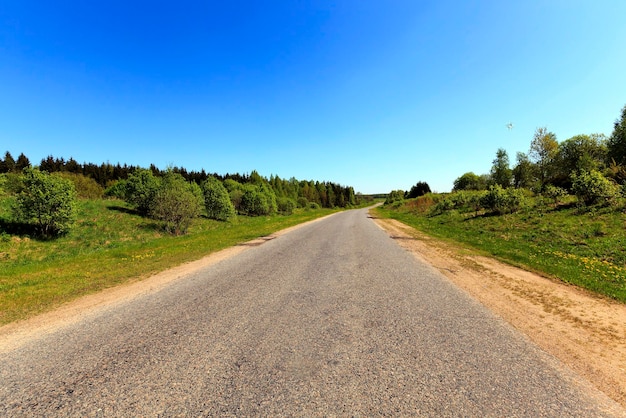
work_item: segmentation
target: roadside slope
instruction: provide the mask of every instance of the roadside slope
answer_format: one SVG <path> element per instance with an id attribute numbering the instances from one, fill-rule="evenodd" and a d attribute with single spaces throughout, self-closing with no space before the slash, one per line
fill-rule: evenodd
<path id="1" fill-rule="evenodd" d="M 626 407 L 626 306 L 572 286 L 484 257 L 473 254 L 466 249 L 434 239 L 400 222 L 389 219 L 375 219 L 376 223 L 402 246 L 420 259 L 432 265 L 453 282 L 527 336 L 543 349 L 558 358 L 620 404 Z"/>

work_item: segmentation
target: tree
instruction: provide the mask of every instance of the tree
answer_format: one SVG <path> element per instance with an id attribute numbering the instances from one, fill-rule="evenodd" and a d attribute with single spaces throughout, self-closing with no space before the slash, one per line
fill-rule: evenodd
<path id="1" fill-rule="evenodd" d="M 206 208 L 207 216 L 211 219 L 213 219 L 225 221 L 235 216 L 235 208 L 229 197 L 229 193 L 220 180 L 210 175 L 202 184 L 201 186 L 204 198 L 204 204 Z"/>
<path id="2" fill-rule="evenodd" d="M 4 160 L 0 160 L 0 173 L 7 173 L 15 171 L 15 161 L 10 152 L 6 151 Z"/>
<path id="3" fill-rule="evenodd" d="M 608 203 L 618 195 L 618 186 L 613 183 L 608 179 L 603 176 L 600 172 L 593 170 L 589 172 L 581 172 L 572 176 L 573 181 L 572 188 L 578 199 L 588 206 L 596 204 L 604 204 Z"/>
<path id="4" fill-rule="evenodd" d="M 134 206 L 140 215 L 148 215 L 155 195 L 160 186 L 160 182 L 158 178 L 154 176 L 151 170 L 143 169 L 136 169 L 128 178 L 126 182 L 126 186 L 125 201 Z"/>
<path id="5" fill-rule="evenodd" d="M 487 186 L 485 179 L 479 176 L 472 172 L 467 172 L 461 176 L 456 179 L 453 186 L 453 191 L 468 190 L 485 190 Z"/>
<path id="6" fill-rule="evenodd" d="M 168 171 L 164 175 L 155 193 L 150 206 L 149 213 L 152 218 L 161 221 L 166 231 L 176 235 L 185 234 L 193 219 L 199 216 L 201 205 L 197 196 L 193 189 L 192 183 L 187 182 L 181 174 Z"/>
<path id="7" fill-rule="evenodd" d="M 491 183 L 499 185 L 503 187 L 503 188 L 507 188 L 511 186 L 513 180 L 513 176 L 512 171 L 509 166 L 509 158 L 507 152 L 503 148 L 499 148 L 496 153 L 496 157 L 493 161 L 490 176 L 491 174 Z"/>
<path id="8" fill-rule="evenodd" d="M 428 193 L 431 193 L 431 190 L 428 184 L 428 183 L 420 181 L 413 186 L 412 187 L 409 192 L 407 196 L 407 198 L 411 199 L 414 198 L 424 195 Z"/>
<path id="9" fill-rule="evenodd" d="M 561 186 L 569 189 L 571 186 L 571 174 L 585 171 L 589 172 L 593 170 L 602 171 L 605 167 L 605 163 L 607 159 L 607 149 L 605 136 L 601 134 L 593 134 L 591 135 L 577 135 L 560 143 L 558 147 L 558 152 L 555 159 L 555 173 L 556 177 L 555 182 Z"/>
<path id="10" fill-rule="evenodd" d="M 543 188 L 553 174 L 554 164 L 554 160 L 558 151 L 558 144 L 555 134 L 547 131 L 547 128 L 541 127 L 536 130 L 530 147 L 529 158 L 536 164 L 539 183 L 540 188 L 543 189 Z"/>
<path id="11" fill-rule="evenodd" d="M 21 172 L 25 168 L 30 167 L 30 162 L 28 158 L 26 157 L 24 153 L 20 153 L 17 160 L 15 164 L 15 170 Z"/>
<path id="12" fill-rule="evenodd" d="M 517 163 L 512 171 L 514 187 L 519 188 L 525 188 L 529 189 L 532 188 L 534 181 L 534 177 L 535 167 L 530 161 L 527 154 L 520 152 L 518 152 L 516 156 Z"/>
<path id="13" fill-rule="evenodd" d="M 29 167 L 23 170 L 23 188 L 19 195 L 13 208 L 13 214 L 18 221 L 33 225 L 36 234 L 46 237 L 53 237 L 67 233 L 74 224 L 76 217 L 76 193 L 73 183 L 69 180 L 51 175 Z"/>
<path id="14" fill-rule="evenodd" d="M 607 143 L 609 163 L 612 159 L 617 165 L 626 165 L 626 106 L 623 107 L 621 115 L 621 118 L 615 121 L 613 132 Z"/>
<path id="15" fill-rule="evenodd" d="M 404 200 L 405 192 L 404 190 L 393 190 L 388 194 L 384 203 L 386 205 L 390 204 Z"/>

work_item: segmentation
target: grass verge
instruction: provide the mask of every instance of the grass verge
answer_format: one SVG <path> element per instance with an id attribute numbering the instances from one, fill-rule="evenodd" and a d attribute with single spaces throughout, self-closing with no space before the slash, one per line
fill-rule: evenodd
<path id="1" fill-rule="evenodd" d="M 430 216 L 416 211 L 409 205 L 401 205 L 394 208 L 385 207 L 375 209 L 377 216 L 395 219 L 432 236 L 461 243 L 485 254 L 524 268 L 561 280 L 626 303 L 626 233 L 624 213 L 613 211 L 609 208 L 585 211 L 575 207 L 562 207 L 546 211 L 530 210 L 517 213 L 497 216 L 478 216 L 449 211 L 437 216 Z"/>
<path id="2" fill-rule="evenodd" d="M 79 220 L 73 231 L 68 235 L 55 240 L 43 241 L 0 233 L 0 325 L 23 319 L 48 310 L 81 296 L 123 283 L 138 280 L 177 265 L 200 258 L 211 253 L 258 237 L 265 236 L 282 229 L 330 214 L 335 211 L 327 209 L 299 211 L 289 216 L 251 217 L 240 217 L 232 222 L 220 222 L 202 218 L 196 219 L 187 234 L 183 236 L 173 236 L 163 233 L 155 222 L 137 215 L 122 202 L 113 200 L 85 200 L 80 202 Z M 0 199 L 0 220 L 8 216 L 8 201 Z"/>

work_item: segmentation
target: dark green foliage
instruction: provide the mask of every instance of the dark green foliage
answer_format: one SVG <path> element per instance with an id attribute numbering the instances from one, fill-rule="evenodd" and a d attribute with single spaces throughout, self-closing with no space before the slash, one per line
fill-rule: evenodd
<path id="1" fill-rule="evenodd" d="M 621 118 L 615 121 L 614 125 L 614 129 L 612 134 L 608 141 L 607 147 L 608 149 L 608 158 L 619 165 L 626 165 L 626 106 L 623 107 L 621 115 Z"/>
<path id="2" fill-rule="evenodd" d="M 76 220 L 76 193 L 73 183 L 66 179 L 50 175 L 37 169 L 25 168 L 23 178 L 23 188 L 17 197 L 13 210 L 13 214 L 16 220 L 33 226 L 36 234 L 43 237 L 49 238 L 65 234 L 70 230 Z"/>
<path id="3" fill-rule="evenodd" d="M 7 151 L 6 150 L 4 159 L 0 159 L 0 173 L 7 173 L 14 172 L 16 168 L 16 164 L 14 159 L 9 151 Z"/>
<path id="4" fill-rule="evenodd" d="M 125 200 L 127 202 L 135 207 L 138 213 L 145 216 L 149 213 L 156 193 L 160 186 L 160 179 L 154 176 L 150 170 L 144 169 L 136 169 L 128 178 L 126 182 Z"/>
<path id="5" fill-rule="evenodd" d="M 184 234 L 190 225 L 193 219 L 199 216 L 201 208 L 199 197 L 192 186 L 192 183 L 187 182 L 179 173 L 168 172 L 163 176 L 159 186 L 151 200 L 151 205 L 149 210 L 149 214 L 152 218 L 162 222 L 165 230 L 170 233 L 177 235 Z"/>
<path id="6" fill-rule="evenodd" d="M 516 156 L 517 162 L 515 166 L 512 171 L 513 181 L 514 187 L 519 188 L 525 188 L 529 189 L 533 188 L 535 182 L 536 172 L 534 164 L 530 162 L 527 154 L 520 152 L 518 152 Z"/>
<path id="7" fill-rule="evenodd" d="M 420 181 L 413 186 L 411 188 L 407 196 L 407 198 L 411 199 L 419 197 L 431 192 L 431 190 L 428 184 L 428 183 Z"/>
<path id="8" fill-rule="evenodd" d="M 598 171 L 593 170 L 589 172 L 581 172 L 572 176 L 572 189 L 581 202 L 588 206 L 599 204 L 608 204 L 619 195 L 619 189 L 615 184 L 605 177 Z"/>
<path id="9" fill-rule="evenodd" d="M 298 197 L 297 200 L 297 206 L 300 208 L 305 208 L 307 207 L 309 202 L 307 200 L 305 197 Z"/>
<path id="10" fill-rule="evenodd" d="M 207 215 L 210 219 L 225 221 L 235 216 L 235 208 L 231 200 L 228 192 L 220 180 L 210 175 L 202 184 L 202 188 L 204 199 L 204 204 L 206 209 Z"/>
<path id="11" fill-rule="evenodd" d="M 269 215 L 277 212 L 276 198 L 272 190 L 265 184 L 263 183 L 259 185 L 253 184 L 247 184 L 243 186 L 243 193 L 241 199 L 240 212 L 249 216 L 260 216 Z"/>

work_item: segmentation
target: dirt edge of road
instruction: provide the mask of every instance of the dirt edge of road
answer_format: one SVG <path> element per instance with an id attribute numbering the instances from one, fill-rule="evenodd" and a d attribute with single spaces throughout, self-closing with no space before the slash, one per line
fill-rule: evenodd
<path id="1" fill-rule="evenodd" d="M 387 219 L 374 219 L 374 221 L 404 248 L 439 271 L 451 281 L 520 331 L 541 348 L 557 358 L 625 408 L 626 405 L 626 305 L 594 295 L 576 287 L 532 273 L 492 259 L 474 254 L 462 247 L 434 239 L 398 221 Z"/>
<path id="2" fill-rule="evenodd" d="M 22 320 L 7 324 L 0 327 L 0 354 L 15 349 L 30 341 L 75 323 L 104 310 L 144 295 L 157 292 L 175 281 L 183 278 L 194 271 L 204 268 L 236 255 L 294 230 L 336 214 L 331 214 L 326 216 L 302 223 L 253 240 L 249 241 L 221 250 L 195 261 L 189 262 L 161 272 L 142 280 L 136 279 L 123 284 L 81 297 L 42 314 Z"/>

